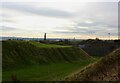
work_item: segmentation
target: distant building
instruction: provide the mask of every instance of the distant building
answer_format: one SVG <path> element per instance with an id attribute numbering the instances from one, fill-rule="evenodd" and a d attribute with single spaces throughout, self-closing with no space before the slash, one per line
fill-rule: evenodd
<path id="1" fill-rule="evenodd" d="M 46 40 L 46 32 L 44 35 L 44 40 Z"/>

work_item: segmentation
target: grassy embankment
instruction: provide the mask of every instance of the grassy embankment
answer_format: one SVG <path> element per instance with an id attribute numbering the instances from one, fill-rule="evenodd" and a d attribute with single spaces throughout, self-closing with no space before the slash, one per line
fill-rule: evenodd
<path id="1" fill-rule="evenodd" d="M 119 77 L 120 73 L 119 71 L 120 63 L 120 48 L 119 48 L 115 50 L 109 54 L 103 57 L 96 62 L 90 65 L 85 67 L 85 68 L 82 69 L 78 72 L 70 76 L 70 74 L 67 78 L 66 76 L 66 80 L 73 81 L 77 81 L 75 80 L 80 81 L 103 81 L 103 82 L 104 83 L 104 81 L 110 81 L 117 83 L 119 83 L 116 81 L 120 81 Z"/>
<path id="2" fill-rule="evenodd" d="M 3 74 L 3 81 L 10 81 L 12 76 L 15 76 L 16 78 L 17 79 L 27 81 L 32 80 L 36 81 L 45 80 L 63 80 L 65 76 L 69 75 L 69 74 L 78 70 L 95 61 L 95 60 L 82 50 L 81 49 L 69 46 L 64 46 L 49 44 L 44 44 L 35 42 L 25 41 L 3 41 L 2 44 L 3 51 L 2 52 L 3 55 L 2 56 Z"/>

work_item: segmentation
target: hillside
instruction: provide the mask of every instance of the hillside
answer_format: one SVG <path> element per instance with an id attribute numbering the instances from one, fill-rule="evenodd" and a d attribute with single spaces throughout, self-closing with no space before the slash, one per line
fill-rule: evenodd
<path id="1" fill-rule="evenodd" d="M 27 41 L 16 41 L 10 40 L 8 41 L 2 41 L 2 79 L 4 81 L 12 81 L 16 80 L 29 81 L 49 81 L 62 80 L 68 75 L 71 73 L 76 71 L 97 60 L 91 57 L 85 52 L 81 49 L 76 47 L 67 46 L 50 44 L 45 44 L 37 42 Z"/>
<path id="2" fill-rule="evenodd" d="M 3 58 L 2 56 L 3 64 L 3 69 L 6 68 L 14 66 L 20 64 L 18 65 L 25 64 L 23 65 L 28 64 L 26 65 L 35 64 L 40 64 L 53 63 L 62 61 L 67 62 L 72 62 L 70 61 L 75 60 L 88 58 L 91 57 L 82 50 L 81 49 L 68 46 L 52 45 L 43 44 L 35 42 L 19 41 L 3 41 L 2 44 L 3 52 L 2 50 Z"/>
<path id="3" fill-rule="evenodd" d="M 120 48 L 118 49 L 117 49 L 108 55 L 102 58 L 98 61 L 93 64 L 86 67 L 80 71 L 76 73 L 73 75 L 66 77 L 66 80 L 73 81 L 77 80 L 78 81 L 115 81 L 119 80 L 120 71 L 119 73 L 120 63 L 119 64 L 120 59 Z"/>

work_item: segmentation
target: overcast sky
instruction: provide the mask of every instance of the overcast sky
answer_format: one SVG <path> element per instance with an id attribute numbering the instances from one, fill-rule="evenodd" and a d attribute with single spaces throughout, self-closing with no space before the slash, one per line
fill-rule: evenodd
<path id="1" fill-rule="evenodd" d="M 117 38 L 118 32 L 118 3 L 116 2 L 89 2 L 85 3 L 81 2 L 5 2 L 1 4 L 0 5 L 0 18 L 2 18 L 2 20 L 0 20 L 0 25 L 2 33 L 2 36 L 8 36 L 27 37 L 43 37 L 43 34 L 46 33 L 48 37 L 57 38 L 73 38 L 75 37 L 80 39 L 93 38 L 97 38 L 95 37 L 102 38 L 108 38 L 108 33 L 111 33 L 111 38 Z"/>

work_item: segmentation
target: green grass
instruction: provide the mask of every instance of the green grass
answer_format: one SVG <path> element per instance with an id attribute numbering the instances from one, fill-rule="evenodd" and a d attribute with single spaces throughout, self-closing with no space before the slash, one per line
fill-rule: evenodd
<path id="1" fill-rule="evenodd" d="M 34 81 L 32 80 L 37 81 L 53 81 L 58 80 L 56 81 L 61 80 L 63 80 L 65 76 L 69 75 L 69 74 L 73 73 L 78 70 L 95 61 L 92 60 L 94 59 L 89 59 L 87 60 L 80 61 L 76 61 L 69 63 L 61 62 L 63 63 L 55 63 L 44 65 L 39 65 L 29 66 L 22 68 L 18 68 L 20 69 L 15 68 L 11 70 L 5 71 L 3 73 L 3 81 L 9 81 L 11 80 L 11 76 L 14 75 L 18 78 L 17 79 L 24 81 L 28 81 L 26 80 L 31 81 L 29 80 Z"/>
<path id="2" fill-rule="evenodd" d="M 44 64 L 60 62 L 70 62 L 74 60 L 84 60 L 91 57 L 82 50 L 81 49 L 69 46 L 65 47 L 64 46 L 56 45 L 52 47 L 52 45 L 37 43 L 37 42 L 21 41 L 3 41 L 2 44 L 2 49 L 3 47 L 2 53 L 3 55 L 2 56 L 3 70 L 5 70 L 13 67 L 19 65 L 29 65 L 40 64 Z"/>
<path id="3" fill-rule="evenodd" d="M 97 60 L 101 59 L 103 56 L 92 55 L 94 56 L 91 56 Z"/>
<path id="4" fill-rule="evenodd" d="M 61 48 L 72 47 L 70 46 L 65 46 L 52 44 L 44 44 L 37 42 L 29 42 L 32 44 L 38 47 L 43 48 Z"/>
<path id="5" fill-rule="evenodd" d="M 36 42 L 28 41 L 3 41 L 2 44 L 2 49 L 3 47 L 2 54 L 2 64 L 3 72 L 2 70 L 3 75 L 2 79 L 7 81 L 11 80 L 11 76 L 14 75 L 20 80 L 25 80 L 23 81 L 30 80 L 38 80 L 36 81 L 44 80 L 42 81 L 51 80 L 63 80 L 65 76 L 69 75 L 69 74 L 73 73 L 78 70 L 95 61 L 96 60 L 91 57 L 85 52 L 82 49 L 70 46 L 65 46 L 49 44 L 44 44 Z"/>

